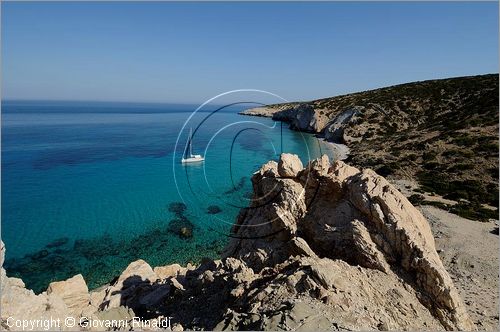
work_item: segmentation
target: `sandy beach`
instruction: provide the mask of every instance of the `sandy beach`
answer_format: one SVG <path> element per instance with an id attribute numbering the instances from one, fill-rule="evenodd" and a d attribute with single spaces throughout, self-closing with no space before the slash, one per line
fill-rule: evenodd
<path id="1" fill-rule="evenodd" d="M 348 147 L 346 145 L 342 144 L 329 142 L 325 140 L 321 140 L 323 146 L 325 146 L 331 153 L 334 157 L 334 160 L 346 160 L 349 155 L 350 151 Z"/>

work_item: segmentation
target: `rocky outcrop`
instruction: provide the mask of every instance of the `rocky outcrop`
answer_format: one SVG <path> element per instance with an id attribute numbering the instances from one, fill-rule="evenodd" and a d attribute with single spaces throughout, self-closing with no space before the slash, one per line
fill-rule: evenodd
<path id="1" fill-rule="evenodd" d="M 290 123 L 290 128 L 296 130 L 315 133 L 320 133 L 329 121 L 328 112 L 325 110 L 316 108 L 309 104 L 298 104 L 292 106 L 289 108 L 285 108 L 272 114 L 272 119 L 279 121 L 284 121 Z"/>
<path id="2" fill-rule="evenodd" d="M 318 131 L 323 131 L 324 137 L 327 140 L 333 142 L 341 142 L 341 143 L 346 141 L 344 134 L 345 129 L 349 127 L 351 123 L 357 119 L 364 107 L 353 107 L 345 110 L 336 115 L 334 119 L 329 122 L 323 127 Z"/>
<path id="3" fill-rule="evenodd" d="M 281 109 L 270 107 L 255 107 L 257 108 L 253 108 L 245 110 L 239 113 L 239 114 L 244 115 L 254 116 L 267 117 L 272 117 L 274 113 L 278 112 Z"/>
<path id="4" fill-rule="evenodd" d="M 462 302 L 449 276 L 437 255 L 429 225 L 425 219 L 404 196 L 382 177 L 370 170 L 361 171 L 340 161 L 330 165 L 327 156 L 312 162 L 293 179 L 278 171 L 279 176 L 273 177 L 270 171 L 256 173 L 253 178 L 255 198 L 254 205 L 262 206 L 257 209 L 250 208 L 242 211 L 234 228 L 235 237 L 225 252 L 225 257 L 238 257 L 256 271 L 287 261 L 292 253 L 345 262 L 352 266 L 360 266 L 367 269 L 376 270 L 403 281 L 414 290 L 416 297 L 445 328 L 467 330 L 474 328 Z M 270 189 L 274 192 L 272 200 L 263 206 L 261 196 L 269 196 Z M 328 292 L 331 288 L 328 282 L 322 282 L 323 291 Z M 269 221 L 259 227 L 254 227 L 257 221 L 262 224 L 262 220 Z M 282 161 L 290 159 L 287 155 L 282 157 Z"/>
<path id="5" fill-rule="evenodd" d="M 317 133 L 321 132 L 330 120 L 328 110 L 320 108 L 316 108 L 307 103 L 285 103 L 287 104 L 274 105 L 266 107 L 262 107 L 252 108 L 239 113 L 245 115 L 267 117 L 271 117 L 277 121 L 283 121 L 289 123 L 291 129 L 308 132 Z"/>
<path id="6" fill-rule="evenodd" d="M 370 170 L 360 170 L 341 162 L 330 163 L 326 155 L 304 167 L 296 155 L 283 154 L 278 162 L 269 161 L 253 176 L 254 196 L 250 206 L 242 210 L 232 230 L 232 238 L 225 249 L 221 260 L 204 259 L 197 267 L 176 265 L 152 268 L 143 260 L 131 263 L 124 272 L 109 285 L 88 293 L 80 276 L 49 285 L 48 292 L 36 295 L 27 290 L 19 279 L 2 277 L 2 308 L 9 307 L 7 314 L 28 317 L 35 315 L 71 315 L 101 320 L 111 317 L 127 319 L 135 315 L 146 321 L 172 316 L 172 329 L 259 330 L 352 330 L 444 330 L 474 330 L 473 325 L 451 280 L 438 257 L 427 220 L 391 184 Z M 7 318 L 2 309 L 2 323 Z M 15 299 L 3 294 L 15 294 Z"/>

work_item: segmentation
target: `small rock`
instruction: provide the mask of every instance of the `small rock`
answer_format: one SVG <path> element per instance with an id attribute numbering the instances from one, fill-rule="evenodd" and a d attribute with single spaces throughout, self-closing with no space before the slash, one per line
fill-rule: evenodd
<path id="1" fill-rule="evenodd" d="M 187 269 L 182 267 L 178 264 L 171 264 L 171 265 L 155 267 L 153 270 L 158 276 L 161 279 L 165 279 L 171 277 L 176 277 L 180 274 L 185 274 L 185 273 Z"/>
<path id="2" fill-rule="evenodd" d="M 208 270 L 207 270 L 203 273 L 202 278 L 205 284 L 206 283 L 212 283 L 214 280 L 214 275 L 212 271 Z"/>
<path id="3" fill-rule="evenodd" d="M 180 230 L 180 236 L 184 238 L 191 238 L 193 236 L 192 229 L 187 227 L 181 227 Z"/>
<path id="4" fill-rule="evenodd" d="M 174 202 L 170 204 L 169 203 L 168 211 L 172 212 L 176 214 L 182 214 L 187 208 L 185 204 L 181 202 Z"/>
<path id="5" fill-rule="evenodd" d="M 389 329 L 388 325 L 386 325 L 388 324 L 384 322 L 380 322 L 377 326 L 378 330 L 383 331 L 388 331 Z"/>
<path id="6" fill-rule="evenodd" d="M 169 280 L 171 285 L 178 290 L 183 291 L 185 290 L 184 286 L 175 278 L 172 278 Z"/>
<path id="7" fill-rule="evenodd" d="M 238 288 L 233 289 L 230 293 L 233 297 L 239 297 L 244 294 L 244 288 L 241 286 L 236 287 Z"/>

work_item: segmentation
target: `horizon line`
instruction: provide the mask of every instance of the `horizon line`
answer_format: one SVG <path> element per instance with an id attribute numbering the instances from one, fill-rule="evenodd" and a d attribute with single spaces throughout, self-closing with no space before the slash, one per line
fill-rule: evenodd
<path id="1" fill-rule="evenodd" d="M 75 99 L 49 99 L 27 98 L 26 99 L 20 98 L 0 98 L 0 103 L 9 102 L 64 102 L 87 103 L 100 103 L 133 104 L 158 105 L 187 105 L 185 106 L 200 105 L 205 102 L 194 102 L 158 101 L 150 101 L 110 100 Z M 290 103 L 303 102 L 308 102 L 353 94 L 371 91 L 403 85 L 415 83 L 419 83 L 429 81 L 441 80 L 462 78 L 479 76 L 496 75 L 500 75 L 500 72 L 492 72 L 488 73 L 484 73 L 456 76 L 432 78 L 407 82 L 403 82 L 376 87 L 364 90 L 358 90 L 356 91 L 338 94 L 334 94 L 324 97 L 299 100 L 291 100 Z"/>

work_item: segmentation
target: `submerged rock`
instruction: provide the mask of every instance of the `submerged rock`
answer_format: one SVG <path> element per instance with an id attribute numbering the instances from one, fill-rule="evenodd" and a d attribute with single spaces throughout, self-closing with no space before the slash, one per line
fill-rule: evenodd
<path id="1" fill-rule="evenodd" d="M 212 205 L 207 208 L 207 213 L 210 214 L 217 214 L 221 212 L 222 212 L 222 210 L 219 206 L 215 205 Z"/>
<path id="2" fill-rule="evenodd" d="M 46 248 L 56 248 L 64 245 L 68 243 L 70 238 L 64 237 L 55 240 L 46 245 Z"/>
<path id="3" fill-rule="evenodd" d="M 185 204 L 181 202 L 172 202 L 174 203 L 170 203 L 168 207 L 168 211 L 172 212 L 178 215 L 182 215 L 186 210 L 187 208 Z"/>
<path id="4" fill-rule="evenodd" d="M 177 235 L 182 238 L 186 238 L 184 239 L 191 238 L 193 235 L 193 230 L 194 226 L 192 222 L 188 220 L 185 216 L 180 218 L 172 219 L 169 223 L 168 227 L 168 231 Z"/>
<path id="5" fill-rule="evenodd" d="M 228 195 L 233 194 L 241 190 L 244 186 L 247 179 L 247 177 L 245 176 L 241 178 L 240 179 L 235 185 L 233 182 L 233 187 L 230 189 L 224 192 L 224 194 Z"/>
<path id="6" fill-rule="evenodd" d="M 45 257 L 49 255 L 49 253 L 48 251 L 44 249 L 45 250 L 41 250 L 33 254 L 31 257 L 32 260 L 38 260 Z"/>
<path id="7" fill-rule="evenodd" d="M 191 238 L 193 235 L 192 228 L 188 227 L 181 227 L 180 230 L 179 235 L 183 238 Z"/>

